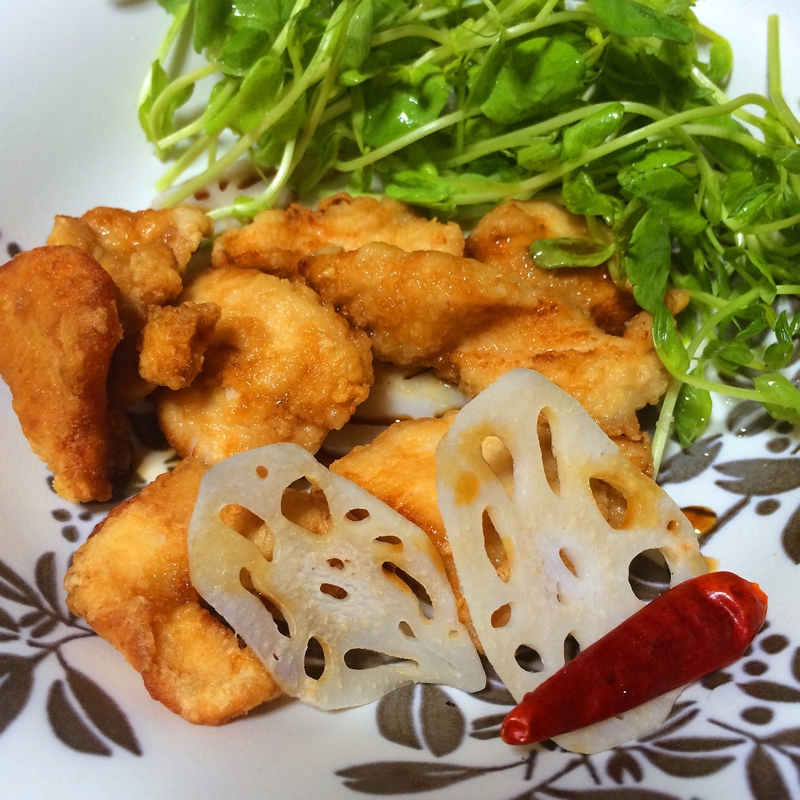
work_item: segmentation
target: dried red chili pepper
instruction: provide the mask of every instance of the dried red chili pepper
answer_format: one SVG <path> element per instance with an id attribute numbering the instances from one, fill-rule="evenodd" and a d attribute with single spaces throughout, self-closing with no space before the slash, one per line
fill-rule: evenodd
<path id="1" fill-rule="evenodd" d="M 668 590 L 586 649 L 523 699 L 506 717 L 501 729 L 501 739 L 510 744 L 528 744 L 560 735 L 615 716 L 732 663 L 741 656 L 764 622 L 767 609 L 767 597 L 757 584 L 751 583 L 730 572 L 716 572 L 689 579 Z"/>

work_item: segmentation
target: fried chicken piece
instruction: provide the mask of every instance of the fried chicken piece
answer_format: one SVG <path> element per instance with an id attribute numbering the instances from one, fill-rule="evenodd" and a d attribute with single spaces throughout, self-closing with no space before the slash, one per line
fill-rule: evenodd
<path id="1" fill-rule="evenodd" d="M 376 357 L 402 365 L 434 367 L 443 378 L 455 381 L 466 395 L 475 396 L 504 372 L 519 366 L 537 370 L 580 400 L 608 435 L 642 439 L 636 410 L 659 399 L 668 386 L 668 376 L 655 353 L 649 335 L 649 315 L 641 313 L 630 321 L 622 337 L 603 332 L 579 305 L 561 292 L 540 290 L 506 275 L 502 268 L 446 254 L 429 252 L 407 253 L 385 244 L 370 244 L 357 251 L 316 255 L 304 260 L 299 267 L 307 282 L 357 326 L 369 332 Z"/>
<path id="2" fill-rule="evenodd" d="M 75 503 L 110 499 L 113 479 L 127 468 L 130 453 L 125 422 L 120 413 L 108 405 L 106 383 L 111 357 L 123 334 L 116 307 L 114 283 L 98 263 L 76 247 L 42 247 L 22 253 L 0 268 L 0 374 L 11 389 L 14 409 L 31 447 L 54 473 L 54 490 L 63 498 Z"/>
<path id="3" fill-rule="evenodd" d="M 186 302 L 176 306 L 151 306 L 143 333 L 139 364 L 140 375 L 148 382 L 175 390 L 189 386 L 202 368 L 205 352 L 215 326 L 221 315 L 221 308 L 214 303 L 202 303 Z"/>
<path id="4" fill-rule="evenodd" d="M 460 255 L 464 252 L 463 234 L 457 224 L 427 220 L 415 213 L 404 203 L 387 197 L 377 199 L 364 196 L 354 198 L 347 194 L 341 193 L 321 201 L 316 210 L 293 204 L 285 210 L 269 210 L 261 212 L 250 225 L 226 231 L 215 240 L 212 257 L 213 266 L 231 266 L 256 267 L 279 276 L 296 280 L 298 260 L 327 247 L 337 247 L 350 251 L 372 242 L 384 242 L 408 250 L 435 250 Z"/>
<path id="5" fill-rule="evenodd" d="M 457 380 L 461 390 L 470 397 L 475 396 L 512 367 L 530 368 L 544 375 L 576 398 L 609 436 L 640 439 L 641 433 L 636 411 L 646 405 L 657 403 L 669 387 L 669 378 L 653 348 L 650 332 L 651 317 L 643 312 L 631 321 L 623 336 L 610 336 L 588 325 L 583 315 L 567 310 L 562 303 L 545 301 L 534 309 L 512 309 L 503 317 L 463 338 L 460 343 L 442 358 L 437 367 L 443 378 Z"/>
<path id="6" fill-rule="evenodd" d="M 295 442 L 315 453 L 329 430 L 341 428 L 368 393 L 373 378 L 369 341 L 363 333 L 354 329 L 322 301 L 310 288 L 250 269 L 229 267 L 209 270 L 197 276 L 181 296 L 182 301 L 214 302 L 223 310 L 209 343 L 202 370 L 189 387 L 175 392 L 160 388 L 155 397 L 160 423 L 170 443 L 181 455 L 195 454 L 210 464 L 236 453 L 279 441 Z"/>
<path id="7" fill-rule="evenodd" d="M 375 357 L 404 366 L 433 366 L 442 355 L 457 345 L 468 330 L 483 327 L 497 317 L 499 309 L 506 310 L 527 303 L 526 294 L 515 282 L 507 280 L 501 270 L 450 254 L 431 251 L 408 253 L 389 245 L 374 242 L 352 252 L 327 253 L 305 259 L 300 265 L 301 273 L 310 286 L 358 327 L 370 333 Z"/>
<path id="8" fill-rule="evenodd" d="M 124 405 L 132 404 L 144 397 L 153 387 L 140 377 L 138 365 L 142 331 L 146 323 L 149 306 L 162 306 L 177 297 L 183 287 L 183 277 L 190 258 L 202 240 L 213 233 L 213 222 L 198 208 L 187 206 L 170 209 L 133 212 L 114 208 L 100 207 L 89 210 L 80 218 L 57 216 L 47 244 L 71 244 L 92 255 L 111 276 L 119 291 L 118 298 L 119 312 L 125 335 L 112 364 L 110 391 Z"/>
<path id="9" fill-rule="evenodd" d="M 204 607 L 190 582 L 187 543 L 188 525 L 205 468 L 198 460 L 186 459 L 171 473 L 163 474 L 134 497 L 115 508 L 77 552 L 65 579 L 68 607 L 121 652 L 142 676 L 148 692 L 171 710 L 196 724 L 218 725 L 280 695 L 280 691 L 258 658 L 247 648 L 241 648 L 235 633 Z"/>
<path id="10" fill-rule="evenodd" d="M 577 304 L 590 315 L 600 329 L 607 333 L 621 335 L 627 322 L 640 311 L 630 291 L 614 284 L 605 267 L 587 268 L 542 269 L 535 266 L 530 254 L 530 245 L 537 240 L 559 238 L 591 239 L 591 235 L 584 218 L 572 214 L 561 206 L 546 200 L 519 201 L 511 200 L 498 206 L 480 220 L 466 241 L 466 254 L 476 260 L 503 268 L 507 275 L 512 276 L 540 291 L 565 293 Z"/>

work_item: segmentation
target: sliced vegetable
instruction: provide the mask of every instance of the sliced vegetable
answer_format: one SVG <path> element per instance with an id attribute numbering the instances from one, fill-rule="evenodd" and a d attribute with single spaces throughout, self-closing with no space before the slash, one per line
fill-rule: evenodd
<path id="1" fill-rule="evenodd" d="M 730 572 L 717 572 L 698 576 L 677 585 L 650 603 L 582 652 L 539 687 L 525 696 L 520 704 L 507 715 L 501 729 L 501 739 L 510 744 L 531 744 L 614 717 L 730 664 L 741 656 L 765 621 L 768 598 L 757 584 L 751 583 Z"/>
<path id="2" fill-rule="evenodd" d="M 283 692 L 326 710 L 366 704 L 401 686 L 416 682 L 442 683 L 473 692 L 485 686 L 486 676 L 468 632 L 458 619 L 455 602 L 438 552 L 422 530 L 350 481 L 326 469 L 298 444 L 279 443 L 238 454 L 211 467 L 203 478 L 188 533 L 191 583 L 257 654 Z M 302 478 L 312 483 L 310 493 L 291 489 Z"/>

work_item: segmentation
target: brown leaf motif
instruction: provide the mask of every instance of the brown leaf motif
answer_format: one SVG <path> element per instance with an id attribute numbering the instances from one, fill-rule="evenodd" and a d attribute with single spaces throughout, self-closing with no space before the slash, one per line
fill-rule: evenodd
<path id="1" fill-rule="evenodd" d="M 141 748 L 125 714 L 111 697 L 87 676 L 60 660 L 65 670 L 68 686 L 88 719 L 106 738 L 135 755 L 141 755 Z"/>
<path id="2" fill-rule="evenodd" d="M 737 403 L 728 415 L 726 421 L 726 426 L 729 431 L 740 437 L 751 437 L 759 434 L 774 426 L 775 420 L 764 409 L 760 403 L 748 400 Z"/>
<path id="3" fill-rule="evenodd" d="M 600 788 L 591 790 L 561 790 L 548 788 L 546 796 L 562 800 L 681 800 L 674 795 L 641 787 L 622 788 L 616 787 L 607 789 Z"/>
<path id="4" fill-rule="evenodd" d="M 643 772 L 641 767 L 637 760 L 628 752 L 620 748 L 616 750 L 606 764 L 606 773 L 618 784 L 624 783 L 627 775 L 635 782 L 640 782 L 643 777 Z"/>
<path id="5" fill-rule="evenodd" d="M 484 658 L 481 659 L 487 676 L 487 683 L 485 688 L 473 694 L 474 697 L 482 701 L 490 704 L 507 706 L 512 707 L 516 705 L 516 702 L 511 694 L 500 680 L 491 664 Z"/>
<path id="6" fill-rule="evenodd" d="M 342 778 L 345 787 L 357 792 L 380 795 L 392 795 L 436 791 L 479 776 L 491 770 L 437 762 L 387 761 L 354 766 L 339 771 L 335 774 Z"/>
<path id="7" fill-rule="evenodd" d="M 777 458 L 773 459 L 757 458 L 733 461 L 715 465 L 715 470 L 736 480 L 716 480 L 717 485 L 730 493 L 752 496 L 766 496 L 779 494 L 791 491 L 800 487 L 800 458 Z"/>
<path id="8" fill-rule="evenodd" d="M 714 462 L 723 446 L 721 435 L 718 434 L 695 441 L 689 448 L 680 451 L 666 460 L 662 465 L 659 475 L 659 483 L 663 485 L 670 483 L 683 483 L 694 479 L 707 470 Z"/>
<path id="9" fill-rule="evenodd" d="M 724 768 L 734 760 L 734 756 L 698 756 L 678 755 L 658 751 L 651 749 L 646 749 L 642 751 L 647 760 L 664 773 L 677 777 L 703 777 L 714 774 Z"/>
<path id="10" fill-rule="evenodd" d="M 53 632 L 57 628 L 61 621 L 55 616 L 45 617 L 44 620 L 31 629 L 30 635 L 34 639 L 39 639 L 44 637 Z"/>
<path id="11" fill-rule="evenodd" d="M 378 704 L 377 713 L 377 722 L 379 731 L 382 737 L 397 744 L 413 749 L 422 750 L 422 745 L 414 727 L 413 712 L 413 704 L 415 688 L 413 684 L 400 687 L 382 698 Z"/>
<path id="12" fill-rule="evenodd" d="M 26 706 L 31 696 L 37 664 L 54 655 L 64 672 L 65 680 L 57 679 L 50 684 L 46 704 L 47 717 L 54 734 L 63 744 L 80 753 L 108 756 L 112 754 L 108 741 L 136 755 L 141 755 L 141 748 L 128 719 L 113 699 L 90 678 L 67 663 L 60 650 L 66 643 L 95 635 L 77 618 L 62 610 L 59 598 L 58 573 L 54 552 L 46 552 L 39 557 L 33 569 L 35 588 L 4 562 L 0 561 L 0 598 L 28 608 L 17 620 L 6 608 L 0 608 L 0 642 L 16 641 L 18 646 L 25 643 L 34 653 L 28 655 L 0 653 L 0 733 L 4 732 Z M 58 631 L 62 638 L 44 639 Z"/>
<path id="13" fill-rule="evenodd" d="M 800 702 L 800 690 L 776 682 L 764 680 L 756 680 L 737 684 L 748 696 L 764 701 L 787 703 L 796 703 Z"/>
<path id="14" fill-rule="evenodd" d="M 68 698 L 62 680 L 56 680 L 51 686 L 48 696 L 47 705 L 47 716 L 53 731 L 60 741 L 72 749 L 82 753 L 107 756 L 111 755 L 111 750 L 86 724 Z"/>
<path id="15" fill-rule="evenodd" d="M 418 687 L 411 684 L 400 688 L 386 696 L 379 702 L 377 712 L 377 725 L 382 737 L 394 743 L 417 750 L 427 749 L 438 758 L 453 752 L 462 744 L 466 730 L 466 721 L 463 714 L 447 693 L 437 686 L 424 684 Z M 417 708 L 415 697 L 421 697 Z M 415 722 L 415 711 L 419 713 Z"/>
<path id="16" fill-rule="evenodd" d="M 791 747 L 800 748 L 800 728 L 790 728 L 778 732 L 768 737 L 764 740 L 766 744 L 777 747 L 787 746 Z"/>
<path id="17" fill-rule="evenodd" d="M 0 734 L 4 731 L 16 718 L 28 702 L 33 684 L 33 671 L 38 659 L 8 654 L 0 654 Z"/>
<path id="18" fill-rule="evenodd" d="M 465 736 L 466 724 L 464 716 L 455 703 L 450 699 L 449 695 L 437 686 L 425 684 L 421 686 L 422 698 L 420 713 L 422 733 L 426 745 L 430 752 L 438 758 L 450 754 L 460 746 Z"/>
<path id="19" fill-rule="evenodd" d="M 792 514 L 783 529 L 781 536 L 781 544 L 786 555 L 796 564 L 800 564 L 800 506 Z"/>
<path id="20" fill-rule="evenodd" d="M 659 748 L 672 752 L 692 753 L 713 752 L 736 746 L 742 744 L 745 740 L 741 738 L 689 737 L 677 737 L 670 739 L 663 739 L 655 742 Z"/>
<path id="21" fill-rule="evenodd" d="M 504 714 L 492 714 L 472 720 L 472 731 L 469 735 L 473 738 L 483 740 L 498 738 L 500 734 L 500 727 L 506 715 Z"/>
<path id="22" fill-rule="evenodd" d="M 55 614 L 60 616 L 61 612 L 58 596 L 58 582 L 56 565 L 55 560 L 55 553 L 51 552 L 45 552 L 38 560 L 35 567 L 35 578 L 36 586 L 44 599 Z"/>
<path id="23" fill-rule="evenodd" d="M 759 745 L 755 747 L 747 762 L 746 768 L 748 783 L 754 800 L 792 800 L 792 795 L 783 778 L 779 768 L 775 761 L 766 749 Z"/>
<path id="24" fill-rule="evenodd" d="M 45 612 L 38 610 L 33 611 L 25 614 L 20 618 L 19 623 L 22 628 L 30 628 L 39 624 L 43 620 L 45 619 Z"/>
<path id="25" fill-rule="evenodd" d="M 0 628 L 17 633 L 20 629 L 18 624 L 8 612 L 1 608 L 0 609 Z"/>
<path id="26" fill-rule="evenodd" d="M 25 581 L 10 567 L 0 559 L 0 597 L 4 598 L 23 605 L 33 606 L 37 607 L 37 598 L 35 593 L 31 586 Z"/>

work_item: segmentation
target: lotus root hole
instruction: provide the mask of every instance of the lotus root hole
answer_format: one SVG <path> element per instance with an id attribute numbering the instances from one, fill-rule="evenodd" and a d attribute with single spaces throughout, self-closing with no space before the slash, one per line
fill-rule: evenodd
<path id="1" fill-rule="evenodd" d="M 344 588 L 328 583 L 323 583 L 320 587 L 320 592 L 329 596 L 335 599 L 341 600 L 348 597 L 348 593 Z"/>
<path id="2" fill-rule="evenodd" d="M 331 558 L 327 560 L 328 565 L 332 568 L 340 570 L 344 568 L 344 563 L 341 559 L 337 558 Z"/>
<path id="3" fill-rule="evenodd" d="M 552 412 L 548 409 L 543 409 L 537 420 L 537 434 L 541 455 L 544 475 L 550 489 L 555 496 L 560 496 L 560 480 L 556 455 L 553 445 L 551 424 L 547 414 Z"/>
<path id="4" fill-rule="evenodd" d="M 258 477 L 265 480 L 268 476 L 268 468 L 262 465 L 258 465 L 255 470 Z"/>
<path id="5" fill-rule="evenodd" d="M 359 670 L 371 669 L 383 666 L 410 665 L 416 666 L 417 662 L 411 659 L 406 659 L 381 652 L 368 649 L 354 648 L 349 650 L 345 653 L 344 660 L 345 665 L 350 669 Z"/>
<path id="6" fill-rule="evenodd" d="M 403 550 L 403 542 L 399 537 L 391 535 L 382 536 L 376 537 L 374 541 L 382 543 L 387 544 L 398 550 Z"/>
<path id="7" fill-rule="evenodd" d="M 491 616 L 490 621 L 493 628 L 502 628 L 510 622 L 511 616 L 511 607 L 509 603 L 506 603 L 495 610 Z"/>
<path id="8" fill-rule="evenodd" d="M 326 495 L 320 487 L 311 482 L 311 487 L 310 491 L 290 487 L 284 490 L 281 500 L 281 512 L 286 519 L 313 534 L 320 535 L 328 534 L 333 529 L 333 523 Z"/>
<path id="9" fill-rule="evenodd" d="M 245 507 L 238 504 L 229 504 L 220 509 L 220 519 L 224 524 L 242 536 L 255 544 L 264 558 L 268 561 L 272 561 L 273 553 L 273 540 L 272 535 L 263 519 Z"/>
<path id="10" fill-rule="evenodd" d="M 308 640 L 306 651 L 304 657 L 304 670 L 306 675 L 311 679 L 317 681 L 322 677 L 325 667 L 325 654 L 324 649 L 321 643 L 315 636 Z"/>
<path id="11" fill-rule="evenodd" d="M 567 569 L 573 576 L 577 577 L 578 573 L 576 568 L 572 560 L 567 553 L 565 548 L 561 548 L 559 551 L 559 556 L 562 562 Z"/>
<path id="12" fill-rule="evenodd" d="M 352 509 L 345 514 L 345 519 L 352 521 L 362 521 L 368 519 L 370 515 L 368 510 L 361 508 Z"/>
<path id="13" fill-rule="evenodd" d="M 544 664 L 539 654 L 536 650 L 525 644 L 520 644 L 516 650 L 514 656 L 517 663 L 524 671 L 532 673 L 540 673 L 544 668 Z"/>
<path id="14" fill-rule="evenodd" d="M 241 568 L 239 575 L 239 579 L 241 584 L 244 589 L 259 601 L 272 618 L 279 633 L 286 638 L 291 638 L 291 634 L 288 623 L 279 605 L 270 597 L 264 594 L 255 586 L 251 573 L 245 568 Z"/>
<path id="15" fill-rule="evenodd" d="M 416 637 L 409 623 L 405 621 L 401 621 L 398 625 L 399 630 L 406 636 L 410 638 L 416 638 Z"/>
<path id="16" fill-rule="evenodd" d="M 383 573 L 394 585 L 412 593 L 416 598 L 419 604 L 420 612 L 425 619 L 433 619 L 434 613 L 433 605 L 430 597 L 424 586 L 412 576 L 396 565 L 387 561 L 382 564 Z"/>
<path id="17" fill-rule="evenodd" d="M 649 549 L 640 553 L 632 559 L 629 565 L 628 581 L 634 594 L 640 600 L 649 601 L 665 593 L 670 587 L 672 577 L 668 563 L 662 551 L 655 549 Z"/>
<path id="18" fill-rule="evenodd" d="M 511 571 L 511 563 L 504 542 L 495 527 L 491 519 L 488 508 L 483 511 L 482 522 L 485 552 L 500 579 L 504 582 L 509 582 Z"/>
<path id="19" fill-rule="evenodd" d="M 612 529 L 620 530 L 628 526 L 628 503 L 624 493 L 603 478 L 592 477 L 590 481 L 590 488 L 595 502 L 602 516 Z"/>
<path id="20" fill-rule="evenodd" d="M 509 499 L 513 499 L 514 492 L 513 469 L 513 458 L 509 449 L 502 440 L 495 436 L 489 436 L 482 441 L 481 448 L 482 455 L 486 463 L 498 479 Z"/>
<path id="21" fill-rule="evenodd" d="M 580 653 L 581 649 L 580 645 L 572 633 L 565 638 L 563 651 L 564 657 L 564 662 L 567 663 L 575 658 Z"/>

